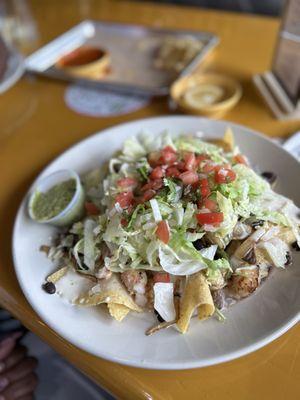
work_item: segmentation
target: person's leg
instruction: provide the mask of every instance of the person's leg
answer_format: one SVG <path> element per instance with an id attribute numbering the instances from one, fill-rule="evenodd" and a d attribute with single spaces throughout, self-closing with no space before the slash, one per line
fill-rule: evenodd
<path id="1" fill-rule="evenodd" d="M 33 394 L 37 384 L 37 378 L 34 371 L 38 362 L 33 358 L 27 356 L 27 349 L 18 343 L 18 341 L 24 334 L 24 329 L 19 322 L 15 320 L 5 311 L 0 309 L 0 400 L 28 400 L 33 399 Z"/>

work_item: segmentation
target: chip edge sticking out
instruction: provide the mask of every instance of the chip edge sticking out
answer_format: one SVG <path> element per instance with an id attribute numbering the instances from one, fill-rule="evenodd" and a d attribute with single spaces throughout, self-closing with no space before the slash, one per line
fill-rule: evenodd
<path id="1" fill-rule="evenodd" d="M 55 284 L 57 282 L 67 273 L 69 267 L 67 266 L 66 266 L 59 269 L 53 273 L 49 275 L 46 279 L 47 282 L 50 282 Z"/>
<path id="2" fill-rule="evenodd" d="M 123 305 L 127 307 L 131 310 L 138 312 L 142 312 L 142 310 L 134 301 L 123 285 L 118 277 L 114 273 L 111 277 L 103 282 L 100 281 L 97 285 L 84 295 L 79 297 L 75 303 L 81 306 L 96 306 L 103 303 L 114 303 Z M 97 291 L 93 290 L 93 289 L 97 288 Z"/>
<path id="3" fill-rule="evenodd" d="M 110 314 L 113 318 L 119 322 L 121 322 L 127 315 L 130 311 L 130 309 L 126 306 L 122 304 L 112 303 L 107 303 L 108 310 Z"/>
<path id="4" fill-rule="evenodd" d="M 188 329 L 189 325 L 195 309 L 197 309 L 198 314 L 198 318 L 201 320 L 208 318 L 214 314 L 215 308 L 214 304 L 208 284 L 206 279 L 202 272 L 199 272 L 188 277 L 186 283 L 182 299 L 180 306 L 179 318 L 177 322 L 177 327 L 181 333 L 186 333 Z"/>

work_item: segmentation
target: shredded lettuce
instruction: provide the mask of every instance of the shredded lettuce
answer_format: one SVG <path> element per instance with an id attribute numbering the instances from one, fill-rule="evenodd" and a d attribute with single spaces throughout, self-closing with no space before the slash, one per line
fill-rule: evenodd
<path id="1" fill-rule="evenodd" d="M 237 222 L 238 218 L 238 216 L 234 211 L 231 200 L 222 195 L 220 192 L 217 192 L 217 196 L 216 197 L 218 205 L 220 210 L 223 214 L 223 221 L 220 226 L 215 233 L 215 235 L 219 236 L 220 238 L 224 238 L 228 235 L 231 234 Z"/>
<path id="2" fill-rule="evenodd" d="M 181 186 L 177 185 L 172 179 L 164 178 L 163 182 L 164 182 L 165 187 L 169 188 L 168 189 L 168 192 L 166 196 L 166 200 L 171 203 L 175 203 L 179 201 L 182 195 L 182 190 Z"/>
<path id="3" fill-rule="evenodd" d="M 84 252 L 84 239 L 80 239 L 75 245 L 72 252 L 76 261 L 77 265 L 77 269 L 85 271 L 88 270 L 88 267 L 84 266 L 82 262 L 81 263 L 81 259 L 80 254 L 81 256 Z"/>
<path id="4" fill-rule="evenodd" d="M 167 146 L 169 146 L 176 150 L 176 147 L 171 136 L 168 131 L 165 131 L 160 134 L 161 135 L 155 136 L 149 132 L 144 132 L 139 136 L 140 141 L 147 153 L 158 151 L 162 149 Z"/>
<path id="5" fill-rule="evenodd" d="M 214 162 L 223 162 L 227 160 L 222 155 L 222 149 L 216 145 L 208 143 L 203 141 L 198 138 L 191 136 L 180 136 L 175 142 L 177 149 L 181 151 L 186 151 L 198 153 L 204 153 L 209 155 Z"/>
<path id="6" fill-rule="evenodd" d="M 219 190 L 225 197 L 231 200 L 235 213 L 245 218 L 249 217 L 253 210 L 253 203 L 265 192 L 270 189 L 269 184 L 255 173 L 252 169 L 242 164 L 237 164 L 232 168 L 236 174 L 236 179 L 232 182 L 228 184 L 224 184 L 220 185 Z"/>
<path id="7" fill-rule="evenodd" d="M 163 269 L 170 274 L 172 269 L 174 275 L 190 275 L 203 269 L 210 268 L 214 269 L 221 268 L 230 268 L 228 260 L 224 259 L 213 260 L 212 253 L 216 253 L 217 247 L 211 245 L 211 249 L 203 252 L 203 254 L 195 249 L 192 243 L 187 240 L 182 233 L 178 232 L 173 234 L 169 245 L 161 245 L 159 252 L 160 262 Z"/>
<path id="8" fill-rule="evenodd" d="M 84 262 L 87 267 L 91 270 L 93 271 L 95 267 L 95 250 L 94 235 L 93 231 L 96 226 L 96 222 L 95 221 L 90 219 L 86 219 L 84 223 Z"/>
<path id="9" fill-rule="evenodd" d="M 135 209 L 132 214 L 129 220 L 127 227 L 127 229 L 131 229 L 134 225 L 136 222 L 138 215 L 138 213 L 143 211 L 144 210 L 144 206 L 141 204 L 139 204 Z"/>
<path id="10" fill-rule="evenodd" d="M 125 157 L 125 159 L 130 160 L 130 161 L 137 160 L 146 155 L 146 151 L 144 147 L 140 142 L 137 137 L 133 136 L 134 137 L 131 137 L 125 141 L 123 149 L 123 153 Z"/>
<path id="11" fill-rule="evenodd" d="M 152 209 L 153 215 L 155 222 L 159 222 L 162 221 L 162 216 L 160 210 L 159 205 L 156 199 L 155 198 L 150 200 L 150 204 Z"/>
<path id="12" fill-rule="evenodd" d="M 137 170 L 140 175 L 142 179 L 142 180 L 147 181 L 149 172 L 150 172 L 150 166 L 146 158 L 144 157 L 138 161 L 136 166 Z"/>

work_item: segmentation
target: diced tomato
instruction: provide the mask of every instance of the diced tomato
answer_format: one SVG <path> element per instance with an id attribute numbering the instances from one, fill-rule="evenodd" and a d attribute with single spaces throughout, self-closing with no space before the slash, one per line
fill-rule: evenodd
<path id="1" fill-rule="evenodd" d="M 120 207 L 124 209 L 129 207 L 132 203 L 133 205 L 133 193 L 130 191 L 126 192 L 124 192 L 117 195 L 115 199 L 115 203 L 119 203 Z"/>
<path id="2" fill-rule="evenodd" d="M 234 156 L 234 160 L 238 163 L 246 165 L 248 165 L 247 159 L 241 154 L 237 154 L 239 155 Z"/>
<path id="3" fill-rule="evenodd" d="M 160 164 L 159 161 L 161 155 L 160 152 L 156 151 L 157 152 L 153 152 L 149 153 L 148 157 L 148 161 L 151 167 L 155 167 Z"/>
<path id="4" fill-rule="evenodd" d="M 158 190 L 162 188 L 163 186 L 163 180 L 161 179 L 157 179 L 153 181 L 152 188 L 154 190 Z"/>
<path id="5" fill-rule="evenodd" d="M 168 223 L 167 222 L 163 220 L 163 221 L 158 222 L 156 232 L 156 234 L 159 239 L 166 244 L 169 242 L 170 235 Z"/>
<path id="6" fill-rule="evenodd" d="M 202 170 L 205 173 L 209 173 L 215 170 L 215 165 L 211 162 L 209 161 L 207 162 L 203 165 Z"/>
<path id="7" fill-rule="evenodd" d="M 145 191 L 142 196 L 136 198 L 135 200 L 135 204 L 141 204 L 147 201 L 148 201 L 154 197 L 155 197 L 156 193 L 156 191 L 152 189 L 149 189 Z"/>
<path id="8" fill-rule="evenodd" d="M 148 182 L 142 186 L 140 190 L 143 192 L 148 190 L 151 189 L 152 189 L 153 183 L 153 181 L 150 181 Z"/>
<path id="9" fill-rule="evenodd" d="M 233 170 L 229 169 L 228 168 L 227 183 L 233 182 L 236 178 L 236 174 Z"/>
<path id="10" fill-rule="evenodd" d="M 122 218 L 121 221 L 120 220 L 122 226 L 127 226 L 128 222 L 126 219 L 127 218 Z"/>
<path id="11" fill-rule="evenodd" d="M 176 154 L 176 150 L 171 146 L 167 145 L 169 146 L 164 147 L 162 151 L 165 152 L 169 152 L 175 154 Z"/>
<path id="12" fill-rule="evenodd" d="M 200 186 L 200 192 L 202 196 L 203 197 L 207 197 L 211 194 L 211 190 L 210 190 L 209 186 Z"/>
<path id="13" fill-rule="evenodd" d="M 199 182 L 197 182 L 199 181 L 195 182 L 192 184 L 191 185 L 191 186 L 193 190 L 197 190 L 199 187 Z"/>
<path id="14" fill-rule="evenodd" d="M 137 186 L 137 180 L 133 178 L 125 177 L 127 178 L 122 178 L 117 181 L 117 185 L 120 187 L 125 188 L 132 188 Z"/>
<path id="15" fill-rule="evenodd" d="M 199 154 L 201 155 L 197 155 L 195 161 L 196 166 L 199 166 L 200 165 L 202 161 L 209 159 L 209 156 L 204 154 Z"/>
<path id="16" fill-rule="evenodd" d="M 209 185 L 208 179 L 206 178 L 201 178 L 199 182 L 200 190 L 200 194 L 201 192 L 202 197 L 206 197 L 210 195 L 211 191 Z"/>
<path id="17" fill-rule="evenodd" d="M 223 221 L 224 217 L 224 216 L 222 212 L 211 212 L 209 213 L 202 213 L 196 214 L 196 217 L 198 221 L 198 223 L 202 225 L 207 224 L 219 224 Z"/>
<path id="18" fill-rule="evenodd" d="M 207 198 L 205 199 L 204 199 L 203 203 L 203 207 L 211 211 L 216 211 L 218 207 L 216 202 L 214 200 Z"/>
<path id="19" fill-rule="evenodd" d="M 154 180 L 150 180 L 149 182 L 142 186 L 141 191 L 144 192 L 150 189 L 157 190 L 158 190 L 163 187 L 163 180 L 161 179 L 158 179 Z"/>
<path id="20" fill-rule="evenodd" d="M 209 185 L 208 179 L 206 178 L 201 178 L 199 181 L 200 188 L 201 187 L 208 187 Z"/>
<path id="21" fill-rule="evenodd" d="M 177 155 L 172 153 L 163 153 L 160 159 L 160 161 L 162 164 L 171 166 L 172 165 L 177 161 Z"/>
<path id="22" fill-rule="evenodd" d="M 127 213 L 130 215 L 133 211 L 135 206 L 136 206 L 136 202 L 135 199 L 133 199 L 132 204 L 129 205 L 127 209 Z"/>
<path id="23" fill-rule="evenodd" d="M 85 202 L 85 208 L 87 215 L 98 215 L 100 214 L 100 210 L 99 209 L 94 203 L 90 202 Z"/>
<path id="24" fill-rule="evenodd" d="M 179 177 L 182 181 L 184 185 L 192 184 L 198 181 L 199 179 L 197 173 L 191 171 L 187 171 L 180 174 Z"/>
<path id="25" fill-rule="evenodd" d="M 173 167 L 169 167 L 166 171 L 166 176 L 169 177 L 175 177 L 175 178 L 179 177 L 180 173 L 180 172 L 174 165 Z"/>
<path id="26" fill-rule="evenodd" d="M 142 197 L 141 200 L 142 204 L 143 203 L 150 200 L 151 199 L 156 195 L 156 192 L 154 190 L 150 189 L 146 191 L 145 192 Z"/>
<path id="27" fill-rule="evenodd" d="M 169 166 L 174 164 L 175 161 L 177 161 L 177 157 L 178 158 L 175 150 L 170 146 L 166 146 L 161 152 L 161 156 L 159 160 L 160 163 L 163 164 L 169 165 Z"/>
<path id="28" fill-rule="evenodd" d="M 215 182 L 219 184 L 222 184 L 227 182 L 227 178 L 228 172 L 226 169 L 222 168 L 221 168 L 215 171 Z"/>
<path id="29" fill-rule="evenodd" d="M 185 164 L 185 169 L 189 171 L 193 171 L 196 166 L 196 158 L 194 153 L 190 152 L 189 152 L 184 155 Z"/>
<path id="30" fill-rule="evenodd" d="M 180 161 L 176 163 L 176 166 L 179 171 L 184 172 L 185 170 L 185 163 L 184 161 Z"/>
<path id="31" fill-rule="evenodd" d="M 153 283 L 170 283 L 170 275 L 167 273 L 162 273 L 158 272 L 160 273 L 154 273 L 153 278 Z"/>
<path id="32" fill-rule="evenodd" d="M 230 169 L 225 168 L 221 168 L 215 171 L 215 182 L 219 184 L 228 183 L 229 183 L 235 180 L 236 179 L 236 175 L 234 171 Z"/>
<path id="33" fill-rule="evenodd" d="M 156 179 L 160 179 L 164 177 L 165 173 L 162 167 L 158 166 L 156 167 L 152 170 L 152 171 L 150 175 L 150 178 L 154 180 Z"/>

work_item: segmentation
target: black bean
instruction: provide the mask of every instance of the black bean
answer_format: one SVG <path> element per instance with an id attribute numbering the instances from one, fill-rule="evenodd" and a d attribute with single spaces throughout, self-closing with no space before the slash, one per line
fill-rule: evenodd
<path id="1" fill-rule="evenodd" d="M 286 259 L 285 266 L 287 266 L 291 264 L 292 262 L 292 256 L 290 252 L 288 251 L 286 254 Z"/>
<path id="2" fill-rule="evenodd" d="M 255 229 L 264 225 L 264 221 L 262 220 L 256 220 L 252 222 L 251 225 L 254 229 Z"/>
<path id="3" fill-rule="evenodd" d="M 158 310 L 154 309 L 154 313 L 155 313 L 157 319 L 160 323 L 165 322 L 165 321 L 157 311 Z"/>
<path id="4" fill-rule="evenodd" d="M 300 251 L 300 248 L 296 240 L 292 245 L 292 248 L 296 250 L 296 251 Z"/>
<path id="5" fill-rule="evenodd" d="M 277 177 L 275 173 L 267 171 L 261 174 L 262 177 L 271 184 L 272 184 L 276 181 Z"/>
<path id="6" fill-rule="evenodd" d="M 242 259 L 248 263 L 252 265 L 256 264 L 256 257 L 254 249 L 253 248 L 251 249 L 246 254 Z"/>
<path id="7" fill-rule="evenodd" d="M 54 283 L 52 282 L 45 282 L 47 283 L 43 284 L 42 288 L 49 294 L 54 294 L 56 292 L 56 288 Z"/>
<path id="8" fill-rule="evenodd" d="M 120 170 L 121 165 L 119 164 L 115 164 L 113 167 L 114 172 L 118 173 Z"/>
<path id="9" fill-rule="evenodd" d="M 206 247 L 202 240 L 200 239 L 197 240 L 193 242 L 193 247 L 194 245 L 195 249 L 199 251 L 200 250 L 201 250 Z"/>

